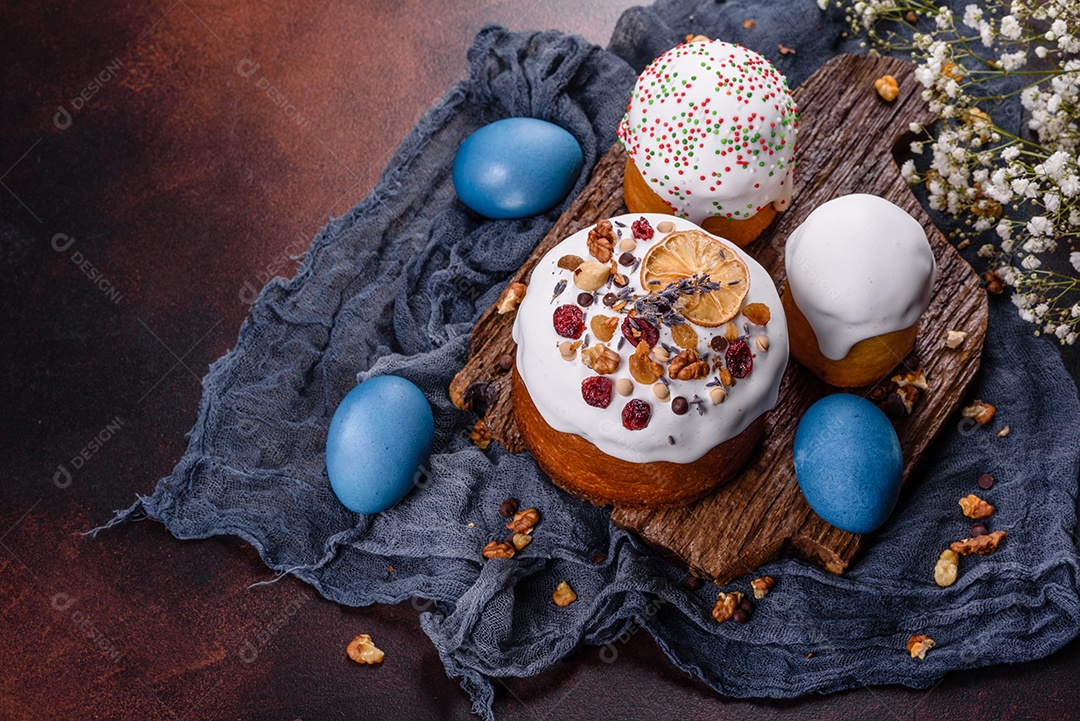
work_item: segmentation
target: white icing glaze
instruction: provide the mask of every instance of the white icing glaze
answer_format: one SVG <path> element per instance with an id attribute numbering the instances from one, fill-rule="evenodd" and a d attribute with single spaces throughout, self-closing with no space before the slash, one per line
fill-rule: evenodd
<path id="1" fill-rule="evenodd" d="M 787 323 L 774 283 L 766 271 L 752 258 L 725 242 L 746 264 L 750 273 L 750 286 L 745 303 L 760 302 L 770 307 L 771 319 L 766 326 L 751 326 L 749 344 L 754 356 L 752 373 L 729 388 L 725 402 L 713 406 L 706 385 L 714 375 L 697 381 L 669 380 L 671 397 L 700 398 L 705 412 L 701 416 L 692 404 L 685 416 L 672 413 L 670 400 L 661 403 L 650 386 L 634 382 L 632 395 L 624 397 L 614 390 L 609 407 L 602 409 L 587 405 L 581 396 L 581 381 L 597 374 L 582 363 L 579 354 L 571 361 L 562 360 L 557 345 L 566 340 L 555 332 L 552 313 L 561 305 L 574 304 L 579 291 L 572 282 L 572 273 L 556 266 L 560 257 L 569 254 L 590 260 L 586 239 L 591 226 L 571 235 L 545 255 L 533 271 L 526 296 L 518 308 L 512 334 L 517 345 L 516 366 L 541 416 L 555 430 L 580 435 L 611 456 L 635 463 L 662 461 L 689 463 L 699 459 L 715 446 L 738 435 L 775 404 L 788 357 Z M 632 214 L 610 219 L 624 237 L 631 237 L 631 222 L 645 216 L 654 228 L 663 221 L 673 222 L 676 230 L 701 229 L 688 221 L 661 214 Z M 622 426 L 621 411 L 631 399 L 640 399 L 650 404 L 653 413 L 647 428 L 631 431 Z M 614 384 L 621 378 L 632 379 L 627 362 L 635 347 L 627 342 L 619 349 L 620 369 L 606 377 Z M 724 329 L 693 326 L 699 337 L 698 352 L 712 354 L 708 341 Z M 596 314 L 619 315 L 620 325 L 624 317 L 598 302 L 584 309 L 587 334 L 589 318 Z M 657 231 L 652 240 L 639 241 L 633 255 L 640 258 L 666 235 Z M 644 296 L 638 271 L 626 272 L 632 292 Z M 757 334 L 769 337 L 769 351 L 761 352 L 753 343 Z M 675 348 L 669 327 L 660 327 L 660 341 Z M 552 292 L 559 280 L 567 280 L 566 290 L 553 301 Z M 740 312 L 733 320 L 741 331 L 746 320 Z M 607 345 L 616 351 L 621 331 Z M 598 298 L 610 289 L 598 290 Z"/>
<path id="2" fill-rule="evenodd" d="M 785 78 L 765 58 L 739 45 L 716 41 L 700 41 L 679 45 L 654 60 L 639 77 L 617 132 L 629 155 L 647 183 L 678 215 L 699 224 L 709 217 L 718 216 L 741 220 L 751 217 L 771 202 L 780 211 L 790 204 L 797 133 L 797 111 Z"/>
<path id="3" fill-rule="evenodd" d="M 936 276 L 936 262 L 922 226 L 905 211 L 883 198 L 866 194 L 852 194 L 833 199 L 816 208 L 787 240 L 785 258 L 787 277 L 793 300 L 814 330 L 822 353 L 831 360 L 842 360 L 858 341 L 906 328 L 914 324 L 928 306 Z"/>

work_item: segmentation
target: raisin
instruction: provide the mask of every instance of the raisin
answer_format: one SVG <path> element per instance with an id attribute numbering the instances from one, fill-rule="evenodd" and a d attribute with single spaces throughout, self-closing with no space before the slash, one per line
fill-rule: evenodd
<path id="1" fill-rule="evenodd" d="M 753 366 L 753 360 L 751 351 L 745 341 L 741 338 L 737 338 L 729 344 L 725 352 L 725 361 L 728 369 L 732 376 L 736 378 L 745 378 L 751 373 Z"/>
<path id="2" fill-rule="evenodd" d="M 646 402 L 639 399 L 633 399 L 626 404 L 622 411 L 622 420 L 623 426 L 629 430 L 639 430 L 645 428 L 648 424 L 651 417 L 651 406 Z"/>
<path id="3" fill-rule="evenodd" d="M 611 402 L 613 385 L 610 379 L 600 376 L 595 376 L 584 379 L 581 384 L 581 390 L 583 398 L 588 405 L 599 408 L 606 408 Z"/>
<path id="4" fill-rule="evenodd" d="M 584 317 L 582 310 L 576 306 L 568 305 L 559 306 L 554 312 L 553 317 L 554 328 L 559 335 L 565 338 L 574 339 L 578 339 L 585 330 Z"/>
<path id="5" fill-rule="evenodd" d="M 659 333 L 655 326 L 647 321 L 637 317 L 627 316 L 620 328 L 626 340 L 635 346 L 643 339 L 650 347 L 654 347 L 659 341 Z"/>
<path id="6" fill-rule="evenodd" d="M 647 219 L 642 217 L 632 223 L 631 228 L 633 237 L 638 240 L 650 240 L 654 235 L 654 231 Z"/>

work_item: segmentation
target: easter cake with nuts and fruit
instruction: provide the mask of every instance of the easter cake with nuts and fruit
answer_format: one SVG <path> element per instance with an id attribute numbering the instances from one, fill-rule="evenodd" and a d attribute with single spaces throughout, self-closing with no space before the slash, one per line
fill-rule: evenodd
<path id="1" fill-rule="evenodd" d="M 564 239 L 538 262 L 516 316 L 512 334 L 517 347 L 512 383 L 513 410 L 520 432 L 542 469 L 563 489 L 598 505 L 669 506 L 686 504 L 733 477 L 747 461 L 763 432 L 765 415 L 775 405 L 788 358 L 787 320 L 772 278 L 759 264 L 729 242 L 713 236 L 687 220 L 660 214 L 629 214 L 603 220 Z"/>

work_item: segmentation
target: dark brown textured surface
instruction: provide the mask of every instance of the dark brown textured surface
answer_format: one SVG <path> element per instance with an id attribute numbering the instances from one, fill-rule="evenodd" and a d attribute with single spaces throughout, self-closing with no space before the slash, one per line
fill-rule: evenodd
<path id="1" fill-rule="evenodd" d="M 792 206 L 747 249 L 780 284 L 784 276 L 784 241 L 818 204 L 850 192 L 871 192 L 891 200 L 915 216 L 925 227 L 939 267 L 931 305 L 922 317 L 915 352 L 932 384 L 911 414 L 896 424 L 905 459 L 905 482 L 937 434 L 955 412 L 978 369 L 987 322 L 987 297 L 971 267 L 936 229 L 901 177 L 890 150 L 914 122 L 927 126 L 932 119 L 916 88 L 911 64 L 893 59 L 843 55 L 829 62 L 794 92 L 800 111 L 799 167 Z M 797 421 L 811 404 L 831 390 L 792 359 L 783 380 L 777 404 L 767 418 L 763 441 L 740 476 L 689 506 L 665 509 L 615 508 L 611 519 L 686 564 L 696 575 L 724 584 L 785 553 L 797 555 L 836 573 L 843 572 L 858 551 L 861 537 L 828 525 L 810 510 L 798 487 L 790 454 Z M 500 399 L 489 405 L 484 418 L 493 436 L 514 452 L 523 447 L 511 408 L 510 389 L 505 376 L 493 372 L 498 357 L 516 352 L 510 335 L 514 314 L 499 314 L 489 308 L 472 334 L 472 357 L 451 385 L 452 395 L 465 408 L 464 391 L 475 383 L 489 383 Z M 597 166 L 587 188 L 535 250 L 514 279 L 525 283 L 539 259 L 569 234 L 604 217 L 621 212 L 624 154 L 617 143 Z M 894 103 L 883 102 L 873 90 L 873 80 L 887 73 L 897 78 L 903 90 Z M 962 330 L 969 335 L 960 349 L 947 350 L 942 343 L 948 330 Z"/>
<path id="2" fill-rule="evenodd" d="M 270 576 L 253 551 L 235 538 L 179 542 L 157 523 L 134 524 L 91 540 L 78 535 L 145 492 L 178 461 L 199 405 L 199 376 L 231 345 L 262 275 L 293 272 L 290 256 L 301 250 L 330 213 L 340 215 L 372 186 L 386 157 L 423 110 L 464 72 L 464 53 L 475 31 L 490 20 L 518 29 L 560 27 L 603 43 L 625 2 L 586 3 L 552 0 L 441 6 L 436 18 L 424 2 L 335 3 L 298 9 L 296 3 L 63 2 L 6 4 L 0 47 L 0 107 L 6 131 L 0 155 L 0 258 L 6 279 L 0 319 L 5 464 L 0 494 L 0 719 L 469 719 L 469 698 L 445 672 L 416 620 L 422 602 L 350 610 L 324 601 L 294 579 L 249 589 Z M 1044 662 L 952 675 L 931 692 L 886 687 L 778 703 L 723 699 L 668 663 L 646 634 L 638 633 L 612 657 L 586 647 L 542 676 L 496 683 L 499 719 L 589 718 L 794 719 L 1060 719 L 1076 716 L 1080 647 L 1076 642 Z M 118 57 L 124 66 L 61 131 L 52 117 Z M 389 655 L 381 668 L 359 668 L 345 659 L 345 644 L 359 632 L 371 633 Z M 311 122 L 299 127 L 256 83 L 266 77 Z M 115 303 L 71 261 L 76 250 L 106 277 L 121 297 Z M 89 457 L 60 488 L 52 478 L 86 447 Z M 95 453 L 87 445 L 114 418 L 123 423 Z M 235 70 L 246 57 L 262 66 L 246 79 Z M 60 232 L 77 241 L 62 253 L 50 244 Z"/>

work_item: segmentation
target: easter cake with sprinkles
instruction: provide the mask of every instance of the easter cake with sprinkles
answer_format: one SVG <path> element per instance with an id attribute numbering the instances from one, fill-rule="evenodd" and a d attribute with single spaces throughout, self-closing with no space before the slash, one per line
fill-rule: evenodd
<path id="1" fill-rule="evenodd" d="M 785 78 L 766 58 L 739 45 L 697 37 L 668 51 L 652 62 L 639 77 L 616 133 L 628 154 L 624 175 L 624 198 L 631 213 L 668 213 L 688 220 L 742 247 L 756 238 L 791 202 L 799 115 Z"/>
<path id="2" fill-rule="evenodd" d="M 787 320 L 770 274 L 744 252 L 685 219 L 659 214 L 628 214 L 602 220 L 563 239 L 537 263 L 517 312 L 512 333 L 517 346 L 512 379 L 513 415 L 524 440 L 543 470 L 563 489 L 598 505 L 665 507 L 686 504 L 737 475 L 762 436 L 765 415 L 775 405 L 788 357 Z"/>

